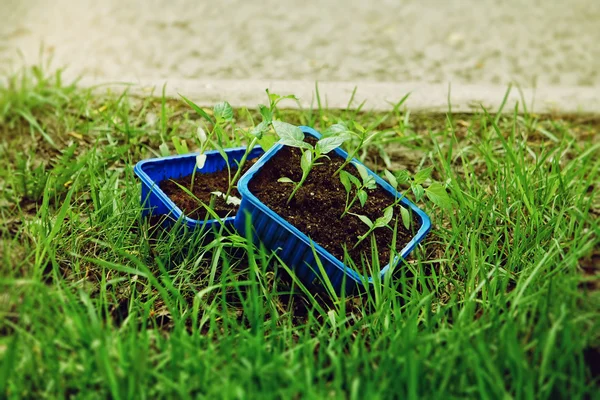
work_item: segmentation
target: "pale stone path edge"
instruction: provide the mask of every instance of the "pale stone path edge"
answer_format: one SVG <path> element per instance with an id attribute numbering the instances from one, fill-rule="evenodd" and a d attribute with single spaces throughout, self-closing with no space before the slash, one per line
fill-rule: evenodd
<path id="1" fill-rule="evenodd" d="M 414 82 L 410 83 L 380 82 L 318 82 L 318 88 L 323 106 L 332 109 L 346 109 L 356 87 L 354 99 L 349 108 L 355 109 L 365 100 L 364 111 L 390 111 L 398 101 L 410 93 L 402 107 L 413 112 L 429 112 L 436 113 L 448 111 L 450 102 L 452 112 L 474 112 L 482 110 L 482 106 L 491 112 L 496 112 L 500 107 L 506 95 L 508 87 L 504 86 L 469 84 L 456 85 L 434 84 Z M 211 106 L 220 101 L 228 101 L 232 106 L 254 108 L 267 102 L 266 89 L 281 95 L 294 94 L 300 99 L 300 106 L 291 100 L 281 104 L 283 108 L 303 108 L 316 107 L 315 82 L 304 81 L 232 80 L 139 79 L 131 80 L 102 80 L 81 78 L 78 82 L 82 87 L 93 87 L 100 92 L 109 89 L 123 91 L 127 86 L 129 93 L 144 96 L 152 95 L 161 97 L 163 85 L 165 85 L 165 95 L 170 98 L 177 98 L 183 95 L 201 106 Z M 542 87 L 534 89 L 512 87 L 507 98 L 503 112 L 513 112 L 517 102 L 522 113 L 524 101 L 528 112 L 538 113 L 579 114 L 600 114 L 600 88 L 592 87 Z"/>

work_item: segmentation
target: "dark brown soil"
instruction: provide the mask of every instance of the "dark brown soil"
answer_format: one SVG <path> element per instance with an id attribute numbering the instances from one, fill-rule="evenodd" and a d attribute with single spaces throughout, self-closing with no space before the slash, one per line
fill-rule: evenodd
<path id="1" fill-rule="evenodd" d="M 177 185 L 180 185 L 190 190 L 192 179 L 192 175 L 173 180 L 165 180 L 159 183 L 160 188 L 183 212 L 187 216 L 195 220 L 214 219 L 209 215 L 207 216 L 206 210 L 196 199 L 201 200 L 204 204 L 209 205 L 211 198 L 211 192 L 218 191 L 222 193 L 226 193 L 228 188 L 229 177 L 227 169 L 215 173 L 207 174 L 196 173 L 192 192 L 196 198 L 191 196 Z M 238 208 L 236 205 L 227 204 L 224 198 L 220 196 L 216 196 L 213 210 L 218 216 L 222 218 L 230 216 L 234 216 Z M 246 160 L 243 169 L 244 174 L 258 159 Z M 236 197 L 241 198 L 236 188 L 232 188 L 231 195 Z M 231 168 L 231 178 L 235 173 L 235 169 Z"/>
<path id="2" fill-rule="evenodd" d="M 343 162 L 341 158 L 330 152 L 330 160 L 322 158 L 322 164 L 314 166 L 307 179 L 288 205 L 287 200 L 293 189 L 293 185 L 289 183 L 281 183 L 276 180 L 285 176 L 296 182 L 301 178 L 300 158 L 301 154 L 299 149 L 286 146 L 273 157 L 250 182 L 249 190 L 265 204 L 340 260 L 343 261 L 344 253 L 343 245 L 346 245 L 350 257 L 357 265 L 361 265 L 361 255 L 365 256 L 370 265 L 371 258 L 371 241 L 369 237 L 353 249 L 358 237 L 368 231 L 368 226 L 357 217 L 349 214 L 340 219 L 345 208 L 346 192 L 338 177 L 331 177 Z M 369 191 L 369 197 L 363 209 L 357 200 L 350 211 L 354 213 L 367 216 L 373 221 L 382 216 L 384 209 L 393 202 L 393 197 L 379 187 Z M 391 229 L 385 227 L 374 230 L 381 266 L 386 265 L 389 260 L 393 233 Z M 389 225 L 393 227 L 397 218 L 398 224 L 396 248 L 398 252 L 415 236 L 402 225 L 399 207 L 394 211 L 394 218 Z M 360 179 L 358 172 L 353 165 L 344 168 Z M 411 230 L 417 231 L 420 225 L 415 219 L 411 226 Z"/>

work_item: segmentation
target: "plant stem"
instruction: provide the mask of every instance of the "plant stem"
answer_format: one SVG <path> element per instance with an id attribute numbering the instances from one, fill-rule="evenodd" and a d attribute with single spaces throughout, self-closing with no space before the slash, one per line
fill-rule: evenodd
<path id="1" fill-rule="evenodd" d="M 230 182 L 227 192 L 225 196 L 225 201 L 227 201 L 232 189 L 235 185 L 241 174 L 244 165 L 249 154 L 254 148 L 258 142 L 258 138 L 254 137 L 248 146 L 243 156 L 238 164 L 238 167 L 236 173 L 233 178 Z"/>
<path id="2" fill-rule="evenodd" d="M 344 217 L 349 211 L 353 205 L 356 201 L 358 197 L 358 191 L 362 189 L 362 188 L 357 190 L 357 194 L 355 195 L 350 203 L 345 209 L 343 213 L 340 218 L 340 219 Z"/>
<path id="3" fill-rule="evenodd" d="M 348 156 L 341 166 L 334 172 L 333 176 L 335 176 L 339 174 L 352 160 L 356 155 L 358 151 L 362 146 L 364 142 L 365 138 L 364 139 L 364 135 L 361 139 L 360 144 L 352 151 L 353 152 L 348 154 Z"/>
<path id="4" fill-rule="evenodd" d="M 308 173 L 305 174 L 304 173 L 301 179 L 297 184 L 288 198 L 287 203 L 288 204 L 302 185 L 308 176 Z M 311 170 L 312 168 L 312 163 L 311 165 Z M 309 171 L 310 173 L 310 168 Z"/>

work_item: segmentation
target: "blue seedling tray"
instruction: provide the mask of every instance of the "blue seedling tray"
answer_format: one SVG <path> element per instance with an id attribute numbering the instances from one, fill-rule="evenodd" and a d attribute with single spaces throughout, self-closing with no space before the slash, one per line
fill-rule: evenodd
<path id="1" fill-rule="evenodd" d="M 364 277 L 352 269 L 346 266 L 326 250 L 261 202 L 249 189 L 249 183 L 258 172 L 283 148 L 283 144 L 278 143 L 265 153 L 263 157 L 247 171 L 238 183 L 238 190 L 242 197 L 242 202 L 235 219 L 235 227 L 242 235 L 246 234 L 246 218 L 250 217 L 254 239 L 263 243 L 265 247 L 271 250 L 277 250 L 281 259 L 307 287 L 311 287 L 322 279 L 318 265 L 315 259 L 314 252 L 319 257 L 324 270 L 337 293 L 344 291 L 349 294 L 358 287 L 363 286 L 363 281 L 374 282 L 373 277 Z M 431 224 L 429 217 L 409 200 L 403 197 L 401 204 L 405 207 L 410 208 L 420 221 L 421 225 L 417 233 L 413 238 L 402 250 L 392 263 L 384 266 L 379 273 L 381 280 L 391 267 L 405 259 L 430 230 Z M 369 174 L 375 178 L 378 185 L 393 196 L 401 197 L 401 194 L 379 176 L 367 168 Z M 310 127 L 301 126 L 300 129 L 306 134 L 318 139 L 322 136 Z M 346 152 L 339 148 L 334 152 L 344 159 L 348 158 Z M 358 160 L 354 159 L 354 163 L 361 164 Z"/>
<path id="2" fill-rule="evenodd" d="M 135 165 L 134 172 L 142 180 L 141 202 L 144 208 L 144 215 L 168 215 L 172 222 L 182 219 L 189 228 L 203 227 L 209 229 L 223 223 L 227 229 L 233 227 L 234 216 L 222 219 L 211 219 L 206 221 L 192 219 L 184 215 L 181 209 L 160 189 L 159 185 L 163 180 L 176 179 L 192 174 L 196 164 L 197 152 L 188 154 L 142 160 Z M 204 168 L 197 170 L 196 174 L 208 174 L 220 171 L 227 167 L 227 163 L 217 150 L 204 152 L 207 157 Z M 234 170 L 246 151 L 245 147 L 225 149 L 230 166 Z M 256 147 L 249 153 L 248 160 L 261 156 L 264 152 L 260 147 Z"/>

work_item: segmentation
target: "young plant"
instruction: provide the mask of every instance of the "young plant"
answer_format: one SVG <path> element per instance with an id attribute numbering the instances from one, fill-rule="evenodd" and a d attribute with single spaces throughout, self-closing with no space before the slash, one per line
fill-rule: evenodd
<path id="1" fill-rule="evenodd" d="M 318 160 L 326 156 L 330 152 L 341 145 L 348 137 L 343 135 L 326 137 L 320 139 L 314 146 L 304 141 L 304 134 L 300 128 L 291 124 L 279 121 L 271 121 L 275 131 L 280 138 L 280 143 L 287 146 L 299 148 L 302 152 L 301 163 L 302 176 L 298 183 L 287 177 L 283 177 L 278 180 L 280 182 L 293 184 L 294 188 L 288 198 L 287 202 L 289 203 L 296 193 L 303 185 L 313 167 L 315 166 Z"/>
<path id="2" fill-rule="evenodd" d="M 384 212 L 382 216 L 373 221 L 366 216 L 350 213 L 360 219 L 364 223 L 369 227 L 368 231 L 364 234 L 358 237 L 358 240 L 355 244 L 353 248 L 355 248 L 365 239 L 376 229 L 388 226 L 393 217 L 393 205 L 387 207 Z"/>
<path id="3" fill-rule="evenodd" d="M 419 171 L 412 178 L 405 169 L 394 174 L 387 170 L 383 171 L 389 183 L 396 191 L 400 192 L 399 185 L 408 183 L 415 197 L 416 202 L 421 201 L 425 195 L 436 205 L 443 208 L 447 208 L 451 206 L 452 202 L 443 185 L 438 182 L 432 182 L 426 189 L 421 185 L 431 177 L 433 169 L 431 167 Z M 410 224 L 411 218 L 409 210 L 405 207 L 400 207 L 402 222 L 406 229 L 410 229 Z M 406 195 L 402 192 L 401 196 L 397 197 L 391 207 L 395 207 Z"/>
<path id="4" fill-rule="evenodd" d="M 334 172 L 333 176 L 340 174 L 343 169 L 349 164 L 363 146 L 373 140 L 373 138 L 380 132 L 374 132 L 370 134 L 364 127 L 357 122 L 352 122 L 354 130 L 350 129 L 346 123 L 340 122 L 329 127 L 324 133 L 324 137 L 335 136 L 346 136 L 347 138 L 354 137 L 358 139 L 358 145 L 348 152 L 348 156 L 342 165 Z"/>
<path id="5" fill-rule="evenodd" d="M 226 162 L 228 171 L 229 181 L 227 193 L 212 193 L 219 197 L 223 197 L 228 204 L 237 204 L 237 198 L 231 199 L 231 192 L 240 176 L 245 163 L 249 154 L 257 144 L 263 133 L 261 130 L 252 130 L 249 132 L 250 142 L 244 154 L 240 160 L 236 172 L 232 179 L 230 164 L 222 143 L 222 137 L 225 133 L 225 125 L 233 123 L 234 119 L 233 107 L 227 102 L 223 102 L 216 104 L 213 108 L 213 113 L 214 119 L 209 116 L 207 112 L 188 99 L 182 96 L 187 103 L 194 110 L 205 119 L 213 125 L 208 135 L 203 127 L 199 125 L 197 131 L 197 137 L 200 148 L 199 153 L 196 157 L 195 167 L 192 173 L 192 181 L 190 191 L 193 191 L 196 172 L 204 167 L 207 157 L 205 153 L 209 146 L 215 148 Z"/>
<path id="6" fill-rule="evenodd" d="M 344 187 L 346 192 L 346 196 L 345 209 L 340 218 L 342 218 L 346 215 L 357 200 L 359 200 L 361 207 L 364 207 L 368 198 L 368 189 L 375 189 L 377 185 L 374 177 L 369 174 L 364 166 L 360 164 L 355 164 L 361 178 L 361 181 L 353 175 L 346 171 L 340 171 L 340 181 Z M 350 198 L 353 186 L 356 188 L 354 196 Z"/>

